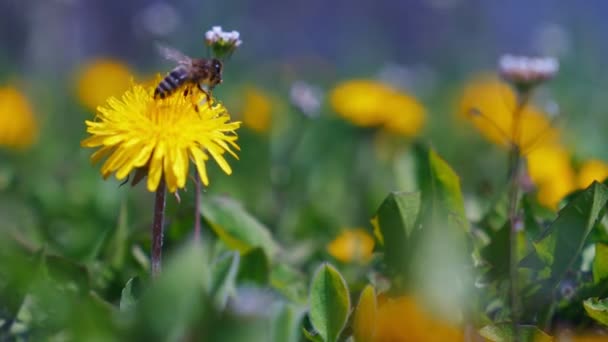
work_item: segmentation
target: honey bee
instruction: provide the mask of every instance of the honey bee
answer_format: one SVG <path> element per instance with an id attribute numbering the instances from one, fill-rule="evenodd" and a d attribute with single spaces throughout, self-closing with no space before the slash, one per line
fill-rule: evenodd
<path id="1" fill-rule="evenodd" d="M 170 47 L 159 45 L 158 49 L 161 55 L 167 59 L 176 62 L 178 65 L 164 77 L 164 78 L 156 87 L 154 93 L 154 99 L 159 98 L 163 99 L 184 87 L 184 97 L 193 92 L 191 87 L 195 86 L 206 95 L 207 102 L 210 106 L 211 94 L 213 88 L 222 82 L 222 74 L 223 64 L 219 59 L 213 58 L 209 59 L 201 58 L 190 58 L 179 51 Z M 198 110 L 196 104 L 194 109 Z"/>

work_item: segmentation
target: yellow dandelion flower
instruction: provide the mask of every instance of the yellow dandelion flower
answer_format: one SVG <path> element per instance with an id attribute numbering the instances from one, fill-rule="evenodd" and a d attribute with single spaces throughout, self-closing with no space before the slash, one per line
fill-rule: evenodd
<path id="1" fill-rule="evenodd" d="M 424 107 L 416 100 L 414 98 L 404 94 L 397 93 L 387 99 L 386 104 L 389 109 L 389 114 L 385 120 L 384 126 L 387 131 L 393 133 L 410 137 L 416 136 L 422 129 L 426 119 Z"/>
<path id="2" fill-rule="evenodd" d="M 363 229 L 358 228 L 356 229 L 348 229 L 343 232 L 334 240 L 327 245 L 327 249 L 328 253 L 338 260 L 345 263 L 350 262 L 368 262 L 371 258 L 374 246 L 374 238 Z"/>
<path id="3" fill-rule="evenodd" d="M 244 97 L 243 116 L 243 124 L 246 126 L 259 133 L 264 133 L 268 131 L 271 125 L 271 120 L 272 102 L 268 96 L 261 91 L 255 88 L 250 88 L 245 91 Z"/>
<path id="4" fill-rule="evenodd" d="M 531 151 L 527 158 L 528 172 L 533 182 L 538 188 L 537 198 L 539 203 L 550 208 L 555 209 L 562 198 L 572 191 L 576 189 L 575 174 L 571 164 L 570 153 L 564 148 L 556 143 L 549 145 L 544 145 Z"/>
<path id="5" fill-rule="evenodd" d="M 330 92 L 330 103 L 335 112 L 345 119 L 358 126 L 365 127 L 380 126 L 393 133 L 409 136 L 416 136 L 421 130 L 425 121 L 425 111 L 423 106 L 414 98 L 387 85 L 380 82 L 369 80 L 351 80 L 338 85 Z"/>
<path id="6" fill-rule="evenodd" d="M 149 191 L 155 191 L 163 177 L 171 193 L 185 186 L 188 173 L 190 160 L 195 165 L 205 186 L 209 183 L 205 164 L 212 157 L 226 174 L 231 174 L 231 169 L 224 156 L 225 151 L 237 158 L 233 149 L 238 150 L 236 129 L 240 126 L 240 122 L 230 122 L 230 117 L 223 105 L 215 103 L 211 107 L 205 104 L 200 105 L 197 112 L 190 99 L 177 94 L 161 101 L 154 100 L 152 95 L 153 87 L 145 88 L 140 85 L 134 85 L 121 98 L 111 97 L 104 106 L 98 107 L 98 114 L 95 121 L 86 121 L 87 131 L 91 136 L 80 143 L 84 147 L 100 147 L 91 157 L 92 162 L 97 162 L 103 158 L 108 157 L 100 170 L 105 179 L 114 172 L 118 180 L 126 178 L 134 169 L 147 168 L 147 187 Z"/>
<path id="7" fill-rule="evenodd" d="M 391 88 L 379 82 L 367 80 L 352 80 L 343 83 L 334 88 L 330 94 L 330 103 L 335 112 L 347 120 L 358 126 L 366 127 L 379 125 L 385 121 L 384 102 L 388 94 L 393 93 Z"/>
<path id="8" fill-rule="evenodd" d="M 38 125 L 27 97 L 14 87 L 7 86 L 0 88 L 0 145 L 15 149 L 24 149 L 29 147 L 36 141 L 38 134 Z"/>
<path id="9" fill-rule="evenodd" d="M 464 341 L 464 336 L 461 328 L 434 316 L 422 308 L 414 296 L 405 296 L 390 298 L 379 296 L 376 303 L 368 297 L 373 291 L 366 287 L 356 311 L 353 329 L 355 333 L 364 336 L 364 341 L 376 342 L 393 341 L 423 341 L 427 342 L 438 341 Z M 364 316 L 368 316 L 367 321 Z"/>
<path id="10" fill-rule="evenodd" d="M 130 87 L 133 74 L 127 65 L 117 60 L 106 58 L 99 58 L 91 61 L 82 67 L 77 77 L 77 92 L 80 102 L 91 111 L 95 111 L 98 106 L 103 104 L 106 100 L 112 96 L 118 96 L 124 92 Z"/>
<path id="11" fill-rule="evenodd" d="M 603 182 L 608 176 L 608 164 L 599 160 L 593 159 L 584 162 L 581 167 L 578 174 L 577 179 L 577 184 L 579 188 L 585 188 L 589 186 L 593 181 Z"/>
<path id="12" fill-rule="evenodd" d="M 470 120 L 479 132 L 489 141 L 500 146 L 509 148 L 512 141 L 518 144 L 523 151 L 530 150 L 544 144 L 550 144 L 556 142 L 559 138 L 559 132 L 554 128 L 546 115 L 541 111 L 531 105 L 525 107 L 520 117 L 518 138 L 513 136 L 513 113 L 516 106 L 516 95 L 509 85 L 490 75 L 483 75 L 474 78 L 471 82 L 466 85 L 460 100 L 460 108 L 459 112 L 461 116 Z"/>

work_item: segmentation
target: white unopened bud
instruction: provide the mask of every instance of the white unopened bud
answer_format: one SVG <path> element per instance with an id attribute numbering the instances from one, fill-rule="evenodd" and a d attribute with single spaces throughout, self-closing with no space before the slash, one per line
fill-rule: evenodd
<path id="1" fill-rule="evenodd" d="M 547 57 L 527 57 L 523 56 L 503 55 L 499 61 L 499 71 L 502 77 L 507 80 L 518 86 L 533 86 L 553 78 L 559 70 L 559 63 L 555 58 Z"/>
<path id="2" fill-rule="evenodd" d="M 211 46 L 218 45 L 225 47 L 231 47 L 235 48 L 241 45 L 240 34 L 238 31 L 223 31 L 221 26 L 213 26 L 211 30 L 207 31 L 205 34 L 205 38 L 207 45 Z"/>

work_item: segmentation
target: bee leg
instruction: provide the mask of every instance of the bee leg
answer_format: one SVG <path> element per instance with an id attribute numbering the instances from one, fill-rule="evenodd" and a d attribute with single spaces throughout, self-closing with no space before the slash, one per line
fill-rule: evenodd
<path id="1" fill-rule="evenodd" d="M 196 93 L 193 91 L 191 86 L 188 86 L 185 91 L 184 94 L 185 96 L 189 94 L 190 96 L 190 100 L 193 106 L 195 111 L 198 113 L 199 112 L 198 103 L 197 105 Z"/>
<path id="2" fill-rule="evenodd" d="M 127 183 L 128 183 L 129 179 L 129 175 L 127 175 L 126 179 L 118 186 L 121 187 Z"/>
<path id="3" fill-rule="evenodd" d="M 202 88 L 202 87 L 199 82 L 199 84 L 197 84 L 198 89 L 205 94 L 207 106 L 208 105 L 210 109 L 211 107 L 211 97 L 210 93 L 211 89 L 208 91 Z"/>

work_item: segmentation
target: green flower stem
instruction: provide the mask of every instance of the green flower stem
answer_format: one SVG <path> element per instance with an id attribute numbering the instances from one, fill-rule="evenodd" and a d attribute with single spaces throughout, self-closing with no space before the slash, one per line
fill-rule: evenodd
<path id="1" fill-rule="evenodd" d="M 163 231 L 165 211 L 166 201 L 166 184 L 162 178 L 155 193 L 154 218 L 152 229 L 151 267 L 153 279 L 159 276 L 161 271 L 162 248 L 163 240 Z"/>
<path id="2" fill-rule="evenodd" d="M 195 212 L 194 223 L 194 237 L 195 241 L 200 241 L 201 237 L 201 205 L 202 189 L 200 176 L 197 170 L 195 173 L 194 177 L 195 183 L 195 207 L 194 214 Z"/>
<path id="3" fill-rule="evenodd" d="M 510 273 L 510 301 L 512 325 L 512 329 L 515 342 L 520 341 L 519 330 L 519 323 L 521 314 L 520 309 L 520 304 L 517 267 L 518 263 L 517 247 L 518 223 L 521 224 L 521 220 L 519 216 L 519 204 L 521 196 L 520 189 L 520 179 L 522 174 L 523 160 L 521 153 L 523 148 L 520 141 L 521 131 L 521 119 L 523 111 L 528 102 L 530 93 L 529 91 L 523 91 L 519 93 L 517 105 L 513 113 L 513 117 L 511 141 L 511 149 L 509 159 L 509 207 L 508 211 L 509 215 L 510 237 L 509 269 Z"/>

